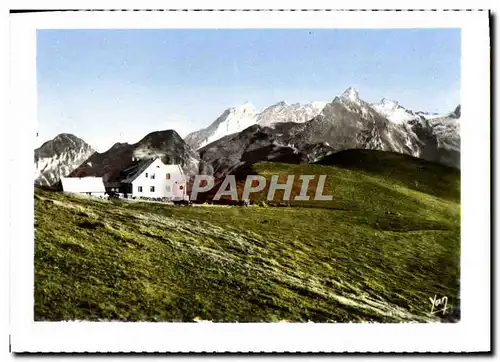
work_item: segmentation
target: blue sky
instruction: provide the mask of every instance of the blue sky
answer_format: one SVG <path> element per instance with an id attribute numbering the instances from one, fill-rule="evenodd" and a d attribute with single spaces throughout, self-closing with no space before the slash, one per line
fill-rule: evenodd
<path id="1" fill-rule="evenodd" d="M 382 97 L 397 100 L 406 108 L 434 112 L 449 112 L 460 102 L 460 29 L 283 29 L 185 30 L 169 29 L 147 30 L 105 30 L 39 30 L 37 42 L 38 117 L 40 143 L 64 132 L 72 133 L 86 141 L 99 151 L 104 151 L 116 142 L 136 142 L 148 133 L 156 130 L 175 129 L 181 136 L 210 124 L 227 108 L 249 101 L 259 110 L 282 100 L 290 102 L 330 101 L 351 85 L 360 90 L 360 97 L 369 102 L 378 102 Z"/>

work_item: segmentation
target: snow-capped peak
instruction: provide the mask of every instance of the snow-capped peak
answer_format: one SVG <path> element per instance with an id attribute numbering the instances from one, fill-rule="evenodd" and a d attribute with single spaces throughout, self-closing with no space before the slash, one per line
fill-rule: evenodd
<path id="1" fill-rule="evenodd" d="M 386 98 L 382 98 L 380 104 L 381 105 L 385 108 L 390 109 L 395 109 L 399 107 L 399 102 L 392 100 L 390 100 Z"/>
<path id="2" fill-rule="evenodd" d="M 248 102 L 246 102 L 243 104 L 229 109 L 229 113 L 251 116 L 255 115 L 257 112 L 255 107 L 252 103 Z"/>
<path id="3" fill-rule="evenodd" d="M 234 107 L 226 109 L 209 127 L 189 134 L 186 138 L 186 142 L 198 149 L 212 142 L 225 136 L 239 132 L 255 124 L 256 122 L 257 111 L 253 104 L 249 102 L 245 102 L 244 104 Z"/>
<path id="4" fill-rule="evenodd" d="M 314 118 L 321 112 L 328 102 L 318 101 L 310 103 L 304 104 L 297 103 L 291 104 L 285 101 L 280 101 L 258 113 L 252 103 L 247 102 L 242 105 L 228 109 L 223 113 L 208 127 L 190 134 L 185 139 L 186 142 L 197 149 L 225 136 L 236 133 L 256 124 L 265 127 L 274 127 L 275 124 L 291 122 L 294 123 L 304 123 Z"/>
<path id="5" fill-rule="evenodd" d="M 272 106 L 270 107 L 283 106 L 287 106 L 290 104 L 287 101 L 283 100 L 278 102 Z"/>
<path id="6" fill-rule="evenodd" d="M 275 124 L 288 122 L 299 123 L 303 123 L 309 121 L 320 113 L 327 103 L 328 102 L 316 102 L 304 104 L 296 103 L 290 105 L 290 104 L 285 101 L 281 101 L 272 106 L 268 107 L 263 111 L 257 115 L 257 125 L 268 127 L 274 127 Z"/>
<path id="7" fill-rule="evenodd" d="M 93 148 L 81 139 L 71 134 L 64 133 L 58 135 L 53 139 L 44 143 L 40 148 L 35 149 L 34 153 L 35 163 L 35 184 L 46 185 L 53 185 L 63 177 L 68 175 L 95 152 Z"/>
<path id="8" fill-rule="evenodd" d="M 347 99 L 353 102 L 356 102 L 360 100 L 359 93 L 359 91 L 358 90 L 353 88 L 354 87 L 350 87 L 346 89 L 341 96 L 341 98 Z"/>
<path id="9" fill-rule="evenodd" d="M 377 112 L 388 119 L 392 122 L 397 124 L 401 124 L 407 121 L 419 118 L 419 116 L 399 105 L 399 102 L 385 98 L 381 99 L 380 103 L 371 105 Z"/>

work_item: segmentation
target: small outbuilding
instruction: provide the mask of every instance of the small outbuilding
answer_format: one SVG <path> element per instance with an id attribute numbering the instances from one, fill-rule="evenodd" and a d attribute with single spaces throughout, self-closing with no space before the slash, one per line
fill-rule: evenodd
<path id="1" fill-rule="evenodd" d="M 64 192 L 77 193 L 103 197 L 106 192 L 102 177 L 92 177 L 65 177 L 61 178 L 62 188 Z"/>

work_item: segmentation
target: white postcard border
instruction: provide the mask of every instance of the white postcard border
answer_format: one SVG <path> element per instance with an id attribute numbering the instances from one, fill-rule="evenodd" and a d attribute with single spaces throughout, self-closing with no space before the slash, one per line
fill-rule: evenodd
<path id="1" fill-rule="evenodd" d="M 10 119 L 6 126 L 7 149 L 16 150 L 8 155 L 10 178 L 10 235 L 11 343 L 13 351 L 49 352 L 54 351 L 80 352 L 89 351 L 161 351 L 180 352 L 225 351 L 282 352 L 286 351 L 319 352 L 392 352 L 485 351 L 490 349 L 490 191 L 489 179 L 490 111 L 488 12 L 480 12 L 256 12 L 90 12 L 22 14 L 11 15 L 11 58 Z M 39 146 L 35 137 L 37 124 L 36 57 L 36 29 L 131 28 L 213 28 L 402 28 L 427 27 L 461 28 L 462 45 L 461 116 L 462 150 L 462 225 L 461 284 L 462 288 L 461 321 L 455 324 L 353 324 L 193 323 L 33 322 L 33 194 L 33 149 Z"/>

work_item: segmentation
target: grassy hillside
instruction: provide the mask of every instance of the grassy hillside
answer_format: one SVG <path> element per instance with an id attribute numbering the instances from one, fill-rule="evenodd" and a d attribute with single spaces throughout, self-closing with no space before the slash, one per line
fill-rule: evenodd
<path id="1" fill-rule="evenodd" d="M 457 169 L 399 153 L 373 150 L 356 149 L 354 150 L 347 150 L 332 154 L 321 159 L 317 164 L 324 165 L 330 165 L 350 169 L 357 169 L 381 177 L 389 178 L 393 181 L 397 181 L 406 187 L 454 201 L 458 201 L 460 197 L 460 171 Z"/>
<path id="2" fill-rule="evenodd" d="M 377 321 L 388 322 L 449 320 L 450 316 L 430 316 L 429 296 L 447 296 L 450 304 L 458 306 L 460 242 L 460 209 L 458 200 L 433 189 L 431 183 L 420 191 L 382 173 L 334 166 L 263 163 L 254 165 L 255 171 L 267 176 L 274 174 L 328 174 L 325 192 L 335 196 L 328 202 L 291 203 L 294 207 L 244 207 L 208 206 L 176 207 L 153 203 L 106 201 L 39 190 L 35 190 L 35 320 L 87 319 L 192 321 L 197 319 L 222 321 Z M 456 174 L 452 185 L 458 189 L 459 181 Z"/>

